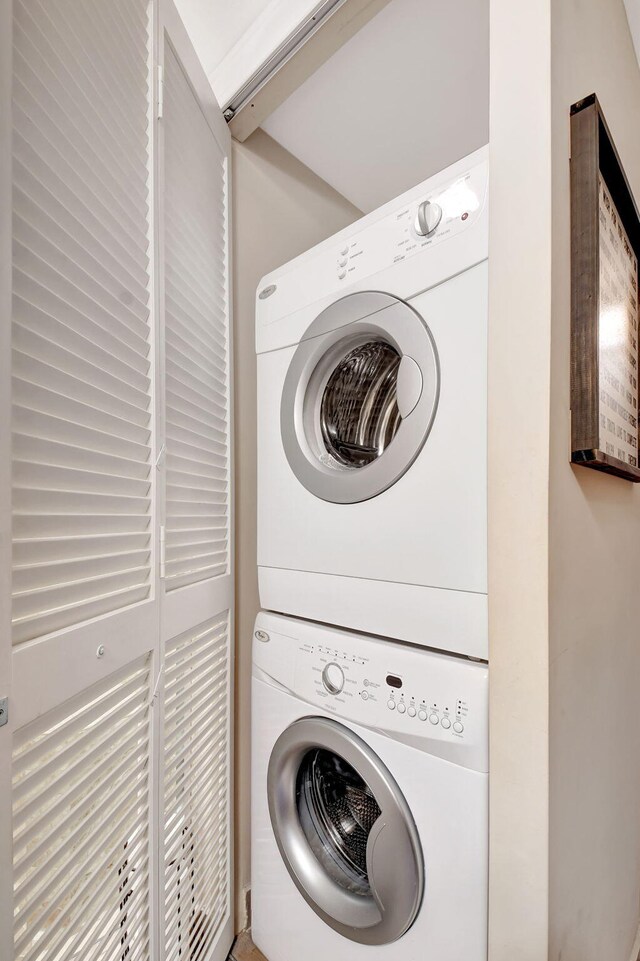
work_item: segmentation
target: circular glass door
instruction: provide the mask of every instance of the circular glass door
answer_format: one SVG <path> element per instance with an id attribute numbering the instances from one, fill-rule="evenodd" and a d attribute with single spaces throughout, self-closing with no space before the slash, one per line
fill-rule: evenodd
<path id="1" fill-rule="evenodd" d="M 271 821 L 278 847 L 293 882 L 312 909 L 330 926 L 351 940 L 367 944 L 387 944 L 400 938 L 416 919 L 422 898 L 425 874 L 417 830 L 405 799 L 388 769 L 362 739 L 333 719 L 308 717 L 295 722 L 280 735 L 270 757 L 267 788 Z"/>
<path id="2" fill-rule="evenodd" d="M 320 420 L 323 442 L 328 453 L 343 467 L 354 469 L 364 467 L 382 455 L 395 436 L 402 420 L 397 401 L 397 379 L 401 358 L 397 349 L 387 342 L 371 340 L 350 349 L 334 368 L 324 388 L 320 405 Z"/>
<path id="3" fill-rule="evenodd" d="M 303 758 L 298 772 L 297 799 L 298 816 L 306 839 L 314 853 L 329 875 L 341 886 L 363 896 L 372 896 L 367 867 L 367 845 L 371 830 L 382 812 L 370 788 L 357 771 L 342 758 L 325 749 L 314 748 Z"/>
<path id="4" fill-rule="evenodd" d="M 439 371 L 434 342 L 424 320 L 406 303 L 386 294 L 369 292 L 349 295 L 323 311 L 310 326 L 295 353 L 286 376 L 281 405 L 281 431 L 286 458 L 299 481 L 318 498 L 338 503 L 355 503 L 378 495 L 398 480 L 412 464 L 426 440 L 435 416 L 439 389 Z"/>

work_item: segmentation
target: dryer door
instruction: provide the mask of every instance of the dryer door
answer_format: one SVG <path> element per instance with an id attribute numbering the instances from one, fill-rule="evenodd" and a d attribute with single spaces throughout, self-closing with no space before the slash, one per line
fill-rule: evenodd
<path id="1" fill-rule="evenodd" d="M 331 927 L 352 941 L 372 945 L 388 944 L 400 938 L 412 924 L 420 908 L 424 885 L 423 857 L 415 823 L 402 792 L 383 763 L 359 736 L 332 719 L 308 717 L 295 722 L 280 735 L 271 755 L 268 774 L 268 798 L 271 821 L 278 847 L 291 877 L 308 904 Z"/>
<path id="2" fill-rule="evenodd" d="M 428 436 L 435 416 L 439 390 L 439 371 L 435 344 L 425 321 L 410 305 L 390 295 L 378 292 L 359 292 L 333 303 L 313 321 L 295 352 L 285 379 L 281 407 L 281 434 L 286 457 L 297 479 L 315 496 L 334 503 L 354 503 L 370 499 L 394 484 L 413 463 Z"/>

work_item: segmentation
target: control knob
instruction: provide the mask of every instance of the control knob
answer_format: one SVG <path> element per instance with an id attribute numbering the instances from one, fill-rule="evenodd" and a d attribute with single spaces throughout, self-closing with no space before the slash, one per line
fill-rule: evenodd
<path id="1" fill-rule="evenodd" d="M 428 201 L 423 201 L 419 206 L 417 212 L 414 227 L 417 234 L 425 237 L 431 235 L 440 223 L 442 216 L 442 208 L 436 203 Z"/>
<path id="2" fill-rule="evenodd" d="M 322 674 L 322 679 L 324 687 L 330 694 L 335 695 L 340 694 L 343 689 L 345 681 L 344 673 L 340 665 L 335 662 L 330 662 L 324 668 Z"/>

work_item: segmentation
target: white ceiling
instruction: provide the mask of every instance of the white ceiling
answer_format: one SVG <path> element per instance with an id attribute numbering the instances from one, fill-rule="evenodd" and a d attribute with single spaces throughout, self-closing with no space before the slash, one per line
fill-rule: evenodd
<path id="1" fill-rule="evenodd" d="M 254 21 L 268 4 L 268 0 L 175 0 L 178 10 L 206 73 L 210 75 L 251 26 Z"/>
<path id="2" fill-rule="evenodd" d="M 176 0 L 176 5 L 220 105 L 225 106 L 233 96 L 252 75 L 273 53 L 278 47 L 317 7 L 319 0 Z"/>
<path id="3" fill-rule="evenodd" d="M 363 211 L 368 212 L 488 141 L 489 59 L 489 0 L 393 0 L 327 61 L 269 117 L 262 127 L 277 141 Z"/>

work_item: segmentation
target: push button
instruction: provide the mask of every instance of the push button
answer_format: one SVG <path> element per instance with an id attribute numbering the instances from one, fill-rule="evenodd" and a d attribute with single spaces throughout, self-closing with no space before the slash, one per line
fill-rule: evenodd
<path id="1" fill-rule="evenodd" d="M 455 733 L 461 734 L 464 730 L 464 725 L 459 721 L 455 721 L 453 725 L 453 729 Z"/>
<path id="2" fill-rule="evenodd" d="M 397 706 L 398 713 L 403 714 L 406 712 L 406 706 L 404 702 L 400 701 Z"/>
<path id="3" fill-rule="evenodd" d="M 422 721 L 426 721 L 427 719 L 427 712 L 421 709 L 418 713 L 419 720 Z"/>
<path id="4" fill-rule="evenodd" d="M 387 702 L 387 706 L 389 710 L 395 710 L 395 701 L 391 699 Z"/>
<path id="5" fill-rule="evenodd" d="M 429 716 L 429 720 L 432 725 L 437 725 L 439 722 L 439 716 L 433 713 Z"/>
<path id="6" fill-rule="evenodd" d="M 416 710 L 414 706 L 410 706 L 407 712 L 409 717 L 415 717 L 416 715 Z"/>
<path id="7" fill-rule="evenodd" d="M 451 722 L 449 718 L 445 717 L 443 717 L 441 722 L 441 726 L 445 729 L 447 730 L 452 727 L 451 726 Z"/>

